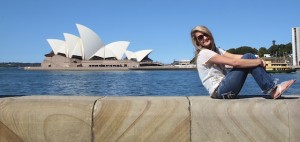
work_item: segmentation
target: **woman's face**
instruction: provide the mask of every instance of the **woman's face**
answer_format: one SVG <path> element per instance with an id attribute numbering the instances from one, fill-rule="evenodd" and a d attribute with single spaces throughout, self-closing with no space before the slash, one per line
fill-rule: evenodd
<path id="1" fill-rule="evenodd" d="M 200 32 L 197 32 L 193 35 L 195 35 L 196 39 L 201 46 L 205 48 L 209 49 L 212 47 L 210 46 L 212 41 L 211 40 L 210 36 L 204 33 Z"/>

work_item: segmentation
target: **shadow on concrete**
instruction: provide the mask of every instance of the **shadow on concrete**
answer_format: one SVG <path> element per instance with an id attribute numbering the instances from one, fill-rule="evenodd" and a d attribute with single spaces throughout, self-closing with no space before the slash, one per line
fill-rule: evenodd
<path id="1" fill-rule="evenodd" d="M 267 95 L 238 95 L 236 99 L 240 99 L 253 98 L 259 98 L 272 99 L 271 96 Z M 276 98 L 280 100 L 281 99 L 299 99 L 300 97 L 300 96 L 293 96 L 289 95 L 291 96 L 287 95 L 283 95 L 285 96 L 281 96 L 280 98 Z"/>
<path id="2" fill-rule="evenodd" d="M 277 99 L 299 99 L 300 97 L 294 96 L 281 96 L 281 97 Z"/>
<path id="3" fill-rule="evenodd" d="M 0 95 L 0 98 L 4 98 L 13 97 L 18 97 L 27 96 L 25 95 Z"/>

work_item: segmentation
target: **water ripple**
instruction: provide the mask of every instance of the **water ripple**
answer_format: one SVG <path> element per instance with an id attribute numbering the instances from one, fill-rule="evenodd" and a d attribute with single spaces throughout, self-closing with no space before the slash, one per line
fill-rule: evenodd
<path id="1" fill-rule="evenodd" d="M 188 96 L 209 95 L 201 83 L 198 76 L 197 71 L 118 71 L 110 72 L 88 71 L 27 71 L 15 68 L 2 68 L 0 71 L 0 95 L 83 95 L 102 96 L 106 95 L 117 96 L 156 96 L 160 95 L 165 96 Z M 274 77 L 279 78 L 281 81 L 291 79 L 297 79 L 297 82 L 284 94 L 300 94 L 299 87 L 300 73 L 296 73 L 292 74 L 274 74 Z M 261 91 L 253 78 L 249 75 L 244 88 L 242 89 L 240 94 L 247 95 L 261 95 Z"/>

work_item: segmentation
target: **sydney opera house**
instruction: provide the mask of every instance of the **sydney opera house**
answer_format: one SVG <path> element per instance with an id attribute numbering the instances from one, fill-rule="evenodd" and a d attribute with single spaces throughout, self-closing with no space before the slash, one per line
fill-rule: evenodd
<path id="1" fill-rule="evenodd" d="M 64 40 L 56 39 L 47 39 L 48 42 L 52 50 L 50 53 L 45 55 L 46 56 L 44 60 L 41 65 L 41 68 L 46 69 L 52 69 L 75 68 L 85 68 L 83 69 L 96 68 L 100 69 L 103 68 L 131 68 L 145 66 L 160 66 L 160 63 L 154 63 L 148 56 L 153 50 L 142 50 L 134 52 L 127 50 L 130 42 L 126 41 L 119 41 L 113 42 L 109 44 L 104 44 L 100 38 L 95 32 L 88 28 L 80 24 L 76 24 L 79 33 L 79 37 L 72 34 L 64 33 Z"/>

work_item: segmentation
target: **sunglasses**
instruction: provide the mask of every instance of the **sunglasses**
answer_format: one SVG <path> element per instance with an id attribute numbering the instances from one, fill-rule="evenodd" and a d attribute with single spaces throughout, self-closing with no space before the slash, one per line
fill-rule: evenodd
<path id="1" fill-rule="evenodd" d="M 204 37 L 208 37 L 208 35 L 204 33 L 203 34 L 196 37 L 197 40 L 200 41 L 205 38 L 203 37 L 206 36 Z"/>

